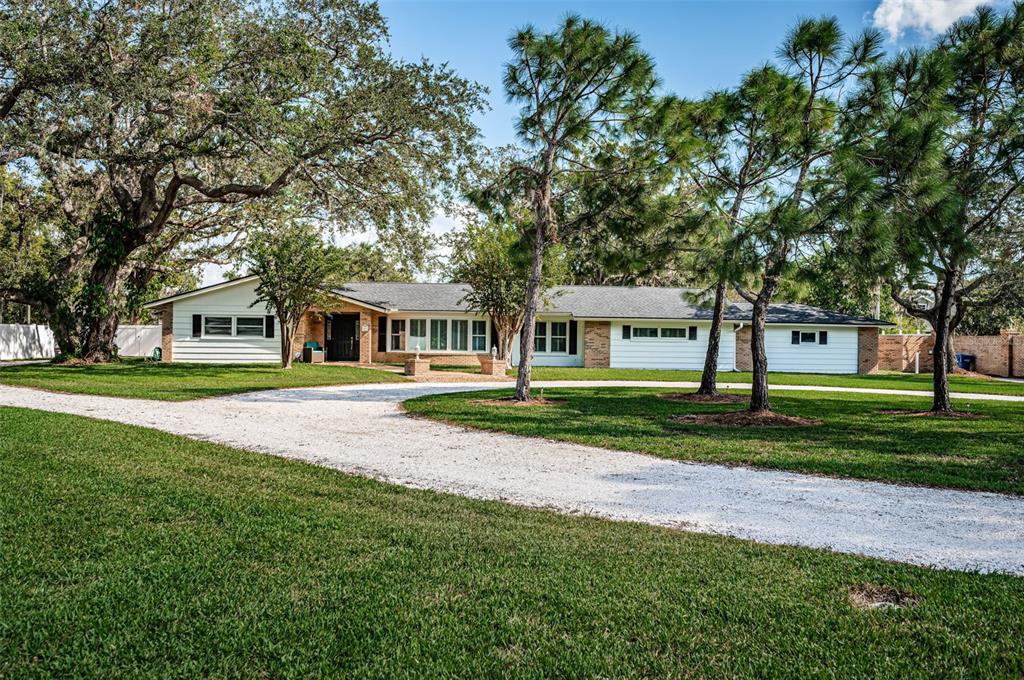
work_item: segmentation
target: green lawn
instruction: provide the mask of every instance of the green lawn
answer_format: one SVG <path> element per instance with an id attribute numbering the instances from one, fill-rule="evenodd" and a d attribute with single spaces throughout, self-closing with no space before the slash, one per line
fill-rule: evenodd
<path id="1" fill-rule="evenodd" d="M 872 375 L 841 375 L 769 373 L 769 383 L 783 385 L 811 385 L 932 391 L 932 374 L 910 374 L 886 372 Z M 535 366 L 532 371 L 532 380 L 618 380 L 641 381 L 685 381 L 700 382 L 701 371 L 641 369 L 614 369 L 549 367 Z M 965 376 L 950 376 L 951 391 L 1016 395 L 1024 396 L 1024 382 L 1012 382 Z M 719 382 L 750 383 L 752 375 L 748 372 L 719 372 Z M 515 369 L 510 369 L 509 374 L 515 376 Z"/>
<path id="2" fill-rule="evenodd" d="M 259 677 L 358 676 L 763 677 L 826 673 L 831 677 L 1020 677 L 1024 670 L 1024 578 L 936 571 L 807 549 L 765 546 L 737 540 L 551 513 L 391 486 L 292 461 L 248 453 L 135 427 L 22 409 L 0 409 L 0 677 Z M 866 582 L 908 590 L 919 602 L 909 609 L 864 611 L 849 606 L 847 589 Z"/>
<path id="3" fill-rule="evenodd" d="M 410 412 L 468 426 L 651 454 L 672 459 L 751 465 L 762 467 L 895 482 L 1024 494 L 1024 404 L 983 401 L 958 401 L 956 406 L 988 417 L 980 420 L 924 418 L 882 414 L 883 410 L 929 408 L 928 398 L 900 397 L 846 393 L 781 392 L 772 395 L 773 408 L 784 414 L 824 420 L 824 425 L 792 428 L 740 428 L 705 425 L 684 425 L 668 422 L 671 415 L 743 409 L 744 405 L 723 406 L 673 402 L 658 397 L 665 389 L 595 388 L 544 389 L 545 397 L 568 400 L 562 404 L 525 408 L 481 405 L 473 402 L 487 397 L 484 393 L 459 393 L 422 397 L 404 403 Z"/>
<path id="4" fill-rule="evenodd" d="M 83 366 L 68 366 L 40 364 L 0 367 L 0 384 L 4 384 L 83 394 L 176 401 L 266 389 L 396 381 L 406 380 L 401 376 L 391 372 L 347 366 L 296 364 L 289 370 L 282 370 L 277 364 L 224 364 L 154 363 L 129 359 L 114 363 Z"/>

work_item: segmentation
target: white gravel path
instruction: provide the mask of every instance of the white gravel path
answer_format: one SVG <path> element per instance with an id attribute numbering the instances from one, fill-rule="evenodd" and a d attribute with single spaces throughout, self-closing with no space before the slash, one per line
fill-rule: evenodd
<path id="1" fill-rule="evenodd" d="M 767 543 L 816 547 L 929 566 L 962 570 L 999 571 L 1024 575 L 1024 499 L 1006 495 L 909 487 L 746 468 L 676 462 L 643 455 L 463 429 L 405 416 L 398 402 L 422 394 L 481 389 L 489 385 L 403 383 L 281 390 L 178 403 L 63 394 L 0 385 L 0 404 L 69 413 L 155 428 L 180 435 L 306 461 L 403 485 L 556 510 L 741 537 Z M 646 386 L 679 387 L 681 383 L 639 383 Z M 572 386 L 596 385 L 573 381 Z"/>

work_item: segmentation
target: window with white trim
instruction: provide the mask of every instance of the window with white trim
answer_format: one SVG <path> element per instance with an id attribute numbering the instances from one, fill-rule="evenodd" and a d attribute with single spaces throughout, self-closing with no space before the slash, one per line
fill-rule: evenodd
<path id="1" fill-rule="evenodd" d="M 547 323 L 538 321 L 535 325 L 534 352 L 547 352 Z"/>
<path id="2" fill-rule="evenodd" d="M 488 351 L 487 344 L 488 339 L 487 334 L 487 322 L 483 320 L 472 320 L 472 348 L 474 352 L 484 352 Z"/>
<path id="3" fill-rule="evenodd" d="M 451 322 L 451 334 L 452 338 L 451 347 L 452 351 L 468 351 L 468 334 L 469 324 L 468 320 L 462 319 L 453 319 Z"/>
<path id="4" fill-rule="evenodd" d="M 406 347 L 408 351 L 427 350 L 427 323 L 426 319 L 411 319 L 409 322 L 409 336 L 407 340 Z"/>
<path id="5" fill-rule="evenodd" d="M 233 335 L 233 317 L 227 316 L 203 316 L 203 335 L 213 337 L 229 337 Z"/>
<path id="6" fill-rule="evenodd" d="M 405 325 L 406 321 L 403 319 L 391 319 L 391 349 L 400 351 L 404 349 L 402 341 L 405 329 Z"/>
<path id="7" fill-rule="evenodd" d="M 430 349 L 443 351 L 448 349 L 448 319 L 430 319 Z"/>
<path id="8" fill-rule="evenodd" d="M 632 329 L 632 333 L 633 337 L 644 338 L 658 338 L 658 328 L 652 327 L 638 327 L 634 326 Z"/>
<path id="9" fill-rule="evenodd" d="M 265 331 L 265 322 L 264 317 L 236 317 L 235 322 L 235 335 L 242 337 L 264 337 Z"/>
<path id="10" fill-rule="evenodd" d="M 568 322 L 551 322 L 550 349 L 551 353 L 567 353 L 568 331 Z"/>

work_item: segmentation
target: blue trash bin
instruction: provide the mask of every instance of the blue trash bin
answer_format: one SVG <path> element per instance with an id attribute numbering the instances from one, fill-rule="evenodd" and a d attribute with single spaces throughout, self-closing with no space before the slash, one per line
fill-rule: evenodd
<path id="1" fill-rule="evenodd" d="M 956 362 L 958 367 L 964 370 L 973 371 L 975 370 L 976 362 L 976 356 L 970 354 L 956 353 Z"/>

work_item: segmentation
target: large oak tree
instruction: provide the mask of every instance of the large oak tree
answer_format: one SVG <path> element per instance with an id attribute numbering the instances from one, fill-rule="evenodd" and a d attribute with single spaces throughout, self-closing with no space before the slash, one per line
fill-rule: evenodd
<path id="1" fill-rule="evenodd" d="M 48 275 L 25 281 L 0 293 L 45 309 L 63 353 L 96 362 L 110 358 L 119 316 L 131 289 L 145 288 L 169 254 L 197 241 L 210 246 L 231 241 L 231 233 L 244 226 L 244 203 L 277 194 L 294 182 L 306 183 L 340 228 L 360 227 L 397 232 L 429 219 L 440 191 L 458 174 L 454 162 L 468 154 L 476 131 L 469 118 L 483 106 L 480 88 L 441 66 L 395 61 L 387 52 L 386 25 L 376 5 L 355 0 L 196 0 L 171 3 L 152 0 L 16 0 L 4 4 L 0 19 L 0 133 L 4 161 L 56 195 L 62 218 L 51 241 L 61 249 Z"/>

